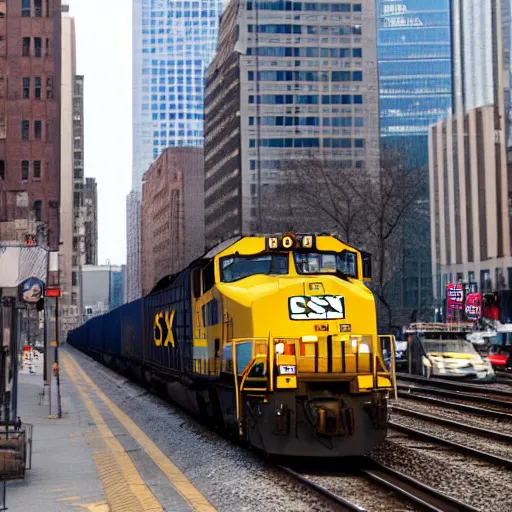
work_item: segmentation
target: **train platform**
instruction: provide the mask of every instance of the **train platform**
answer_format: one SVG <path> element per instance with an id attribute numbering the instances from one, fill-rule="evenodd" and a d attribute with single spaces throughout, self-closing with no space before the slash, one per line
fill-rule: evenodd
<path id="1" fill-rule="evenodd" d="M 9 512 L 62 512 L 76 510 L 99 512 L 215 511 L 215 509 L 147 435 L 95 385 L 71 354 L 61 351 L 61 389 L 62 419 L 50 417 L 47 392 L 43 398 L 42 362 L 33 366 L 30 371 L 22 370 L 19 375 L 19 388 L 18 413 L 24 423 L 33 424 L 32 461 L 24 479 L 7 483 L 6 505 Z"/>

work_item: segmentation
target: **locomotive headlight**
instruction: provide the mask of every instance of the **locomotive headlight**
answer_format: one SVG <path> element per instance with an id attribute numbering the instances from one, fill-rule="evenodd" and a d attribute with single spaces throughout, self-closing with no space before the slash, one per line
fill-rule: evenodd
<path id="1" fill-rule="evenodd" d="M 359 346 L 359 353 L 362 354 L 370 354 L 370 348 L 368 344 L 366 343 L 360 343 Z"/>
<path id="2" fill-rule="evenodd" d="M 284 343 L 277 343 L 275 346 L 275 353 L 278 354 L 284 354 L 285 350 L 285 346 Z"/>

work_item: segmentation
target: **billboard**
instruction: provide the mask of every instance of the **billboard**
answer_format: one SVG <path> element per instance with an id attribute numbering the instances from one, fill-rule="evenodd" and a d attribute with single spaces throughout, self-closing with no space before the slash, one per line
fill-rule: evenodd
<path id="1" fill-rule="evenodd" d="M 481 318 L 482 314 L 482 297 L 481 293 L 472 293 L 467 295 L 466 302 L 465 311 L 467 318 L 473 320 L 477 320 Z"/>

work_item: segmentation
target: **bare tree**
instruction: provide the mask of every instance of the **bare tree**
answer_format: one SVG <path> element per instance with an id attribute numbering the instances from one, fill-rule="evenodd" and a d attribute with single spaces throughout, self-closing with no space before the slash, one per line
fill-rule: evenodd
<path id="1" fill-rule="evenodd" d="M 274 206 L 275 218 L 283 220 L 284 205 L 288 205 L 287 222 L 304 231 L 337 231 L 347 244 L 365 249 L 374 255 L 374 292 L 384 309 L 384 319 L 381 314 L 381 325 L 387 329 L 393 324 L 393 313 L 389 299 L 389 285 L 403 270 L 404 231 L 406 222 L 421 201 L 427 196 L 428 174 L 424 168 L 408 169 L 403 163 L 399 153 L 389 152 L 381 155 L 381 169 L 345 168 L 338 163 L 311 158 L 299 160 L 289 160 L 283 163 L 282 180 L 279 186 L 279 199 Z"/>

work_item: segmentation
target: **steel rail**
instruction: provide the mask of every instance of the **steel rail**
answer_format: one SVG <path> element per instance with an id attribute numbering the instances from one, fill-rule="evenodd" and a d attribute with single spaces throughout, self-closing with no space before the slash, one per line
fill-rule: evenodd
<path id="1" fill-rule="evenodd" d="M 433 512 L 479 512 L 474 508 L 465 504 L 456 499 L 393 469 L 387 467 L 368 457 L 359 458 L 360 466 L 353 469 L 353 476 L 360 476 L 386 490 L 391 491 L 399 497 L 413 503 L 421 509 Z M 278 468 L 303 484 L 311 488 L 341 506 L 349 510 L 362 512 L 366 509 L 339 496 L 313 481 L 288 467 L 279 465 Z M 336 469 L 332 474 L 326 475 L 332 478 L 338 477 Z"/>
<path id="2" fill-rule="evenodd" d="M 397 373 L 397 380 L 408 381 L 435 387 L 440 387 L 446 389 L 453 389 L 467 391 L 484 394 L 491 394 L 508 397 L 512 399 L 512 391 L 504 390 L 500 388 L 490 388 L 488 383 L 482 383 L 478 384 L 454 381 L 446 379 L 434 378 L 427 379 L 426 377 L 401 373 Z"/>
<path id="3" fill-rule="evenodd" d="M 463 404 L 426 396 L 415 394 L 417 393 L 410 393 L 403 391 L 399 391 L 397 395 L 401 398 L 404 398 L 408 400 L 415 400 L 425 402 L 443 407 L 448 407 L 453 409 L 462 410 L 474 414 L 485 416 L 490 418 L 494 418 L 512 420 L 512 413 L 508 413 L 504 412 L 487 409 L 480 407 Z"/>
<path id="4" fill-rule="evenodd" d="M 440 396 L 444 396 L 452 398 L 464 399 L 465 400 L 493 405 L 501 407 L 512 408 L 512 401 L 506 401 L 478 394 L 473 394 L 455 391 L 445 390 L 437 388 L 422 386 L 418 386 L 414 384 L 398 384 L 398 390 L 410 390 L 413 392 L 418 392 Z"/>
<path id="5" fill-rule="evenodd" d="M 409 476 L 381 464 L 373 459 L 368 459 L 370 468 L 360 470 L 365 477 L 373 482 L 394 492 L 414 503 L 422 509 L 434 512 L 478 512 L 478 510 L 419 481 Z"/>
<path id="6" fill-rule="evenodd" d="M 460 430 L 464 432 L 481 436 L 487 438 L 507 442 L 512 444 L 512 435 L 466 424 L 416 411 L 398 406 L 393 406 L 393 411 L 418 419 L 444 426 L 448 426 Z"/>
<path id="7" fill-rule="evenodd" d="M 409 436 L 423 441 L 448 447 L 460 453 L 472 456 L 494 464 L 506 467 L 512 470 L 512 460 L 508 459 L 457 443 L 437 436 L 402 425 L 391 420 L 388 424 L 391 429 L 405 434 Z"/>
<path id="8" fill-rule="evenodd" d="M 348 510 L 356 512 L 366 512 L 366 509 L 330 491 L 324 487 L 314 482 L 310 479 L 285 466 L 277 465 L 278 468 L 282 471 L 301 483 L 309 487 L 324 497 Z"/>

